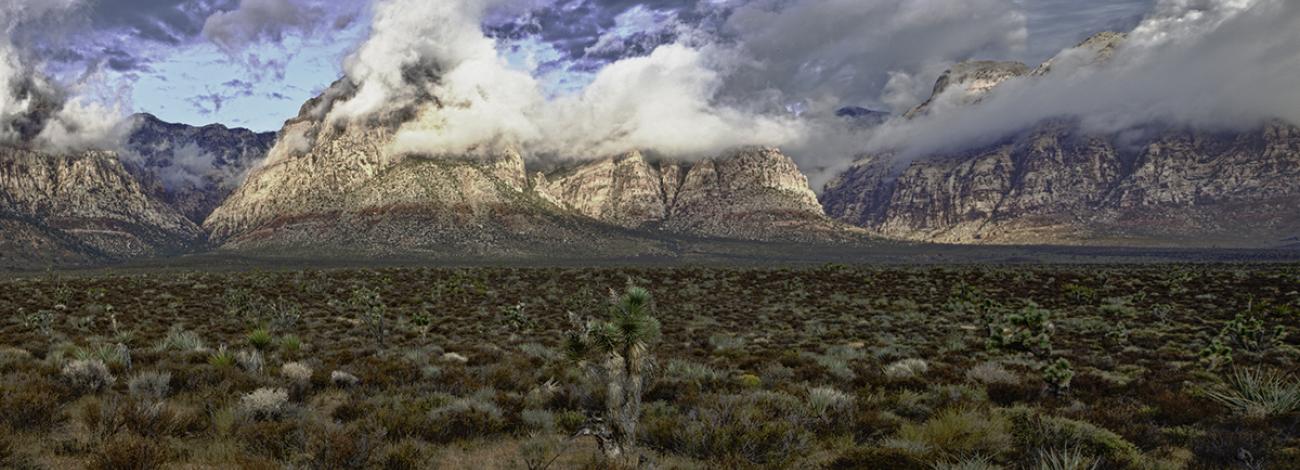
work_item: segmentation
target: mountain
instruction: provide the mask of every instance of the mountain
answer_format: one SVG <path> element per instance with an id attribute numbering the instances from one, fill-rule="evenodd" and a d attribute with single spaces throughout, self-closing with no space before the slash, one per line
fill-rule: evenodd
<path id="1" fill-rule="evenodd" d="M 332 105 L 355 91 L 342 80 L 303 106 L 298 117 L 289 121 L 267 159 L 204 223 L 214 242 L 228 249 L 275 249 L 316 247 L 385 252 L 418 251 L 507 255 L 522 253 L 604 253 L 637 254 L 660 249 L 663 234 L 754 239 L 801 238 L 809 227 L 844 230 L 825 216 L 806 180 L 789 158 L 772 149 L 747 149 L 699 162 L 650 161 L 636 151 L 614 158 L 549 166 L 549 171 L 534 169 L 532 178 L 520 151 L 510 148 L 475 156 L 399 154 L 391 149 L 396 131 L 416 110 L 401 110 L 381 116 L 335 124 L 324 121 Z"/>
<path id="2" fill-rule="evenodd" d="M 939 77 L 929 99 L 905 113 L 904 117 L 910 119 L 929 113 L 934 108 L 940 106 L 963 106 L 977 103 L 982 97 L 1007 80 L 1028 75 L 1032 72 L 1025 64 L 1019 62 L 971 61 L 957 64 Z"/>
<path id="3" fill-rule="evenodd" d="M 1167 126 L 1146 128 L 1140 135 L 1102 135 L 1088 132 L 1071 120 L 1055 120 L 1034 126 L 991 146 L 917 159 L 900 167 L 886 155 L 866 156 L 825 186 L 821 199 L 829 216 L 890 238 L 950 243 L 1216 246 L 1277 246 L 1300 233 L 1300 128 L 1279 122 L 1251 130 L 1212 132 Z M 1027 74 L 1025 67 L 984 62 L 959 65 L 935 86 L 936 97 L 955 83 L 964 83 L 966 104 L 973 103 L 1003 80 Z M 1098 35 L 1031 72 L 1041 76 L 1066 63 L 1093 63 L 1105 60 L 1124 37 L 1114 33 Z"/>
<path id="4" fill-rule="evenodd" d="M 150 192 L 177 209 L 194 223 L 199 224 L 241 184 L 245 175 L 263 160 L 277 138 L 275 132 L 258 133 L 242 128 L 230 128 L 215 124 L 199 127 L 164 122 L 149 114 L 138 114 L 131 117 L 131 129 L 122 152 L 122 158 Z"/>
<path id="5" fill-rule="evenodd" d="M 90 151 L 62 154 L 48 153 L 13 145 L 0 146 L 0 216 L 6 229 L 0 239 L 0 247 L 13 258 L 27 248 L 40 252 L 49 251 L 50 257 L 83 260 L 152 255 L 189 250 L 202 241 L 203 233 L 199 227 L 166 203 L 149 193 L 124 166 L 114 152 Z"/>
<path id="6" fill-rule="evenodd" d="M 791 159 L 774 148 L 749 148 L 736 150 L 714 159 L 692 162 L 647 159 L 641 152 L 634 151 L 620 156 L 601 159 L 547 174 L 538 172 L 532 181 L 535 192 L 559 206 L 598 220 L 625 227 L 739 239 L 773 239 L 823 236 L 837 229 L 826 217 L 806 178 Z"/>

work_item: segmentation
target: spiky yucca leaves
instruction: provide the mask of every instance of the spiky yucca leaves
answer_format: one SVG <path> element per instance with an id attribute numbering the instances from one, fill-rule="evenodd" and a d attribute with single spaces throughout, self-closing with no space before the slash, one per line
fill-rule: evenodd
<path id="1" fill-rule="evenodd" d="M 1208 390 L 1205 395 L 1242 415 L 1258 417 L 1266 417 L 1285 414 L 1300 408 L 1300 384 L 1293 376 L 1274 370 L 1239 368 L 1226 378 L 1226 388 L 1219 390 Z"/>
<path id="2" fill-rule="evenodd" d="M 652 297 L 648 290 L 638 287 L 630 287 L 621 295 L 611 290 L 611 305 L 607 318 L 603 320 L 586 319 L 570 314 L 573 327 L 565 337 L 565 349 L 570 358 L 583 366 L 607 387 L 605 417 L 600 426 L 589 427 L 583 431 L 596 437 L 607 457 L 620 458 L 628 455 L 635 444 L 636 430 L 640 415 L 645 372 L 651 366 L 650 347 L 660 337 L 660 322 L 653 316 L 654 306 Z"/>

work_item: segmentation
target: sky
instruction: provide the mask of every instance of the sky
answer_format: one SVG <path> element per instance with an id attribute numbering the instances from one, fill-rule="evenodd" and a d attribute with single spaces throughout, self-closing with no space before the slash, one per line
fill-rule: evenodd
<path id="1" fill-rule="evenodd" d="M 1300 125 L 1300 0 L 4 0 L 0 7 L 0 141 L 33 142 L 57 151 L 118 147 L 129 112 L 151 112 L 168 121 L 199 125 L 217 123 L 273 132 L 301 111 L 335 126 L 386 120 L 397 125 L 385 155 L 490 156 L 511 148 L 533 161 L 589 160 L 635 150 L 681 159 L 708 158 L 741 146 L 777 146 L 796 161 L 815 189 L 862 157 L 892 158 L 899 164 L 994 144 L 1045 121 L 1078 123 L 1082 131 L 1136 145 L 1169 128 L 1241 132 L 1278 121 Z M 958 85 L 932 97 L 937 79 L 957 63 L 974 60 L 1015 60 L 1034 68 L 1050 59 L 1050 71 L 1013 78 L 976 97 Z M 284 130 L 277 155 L 293 155 L 315 145 L 314 134 Z M 1078 43 L 1103 30 L 1126 33 L 1107 56 Z M 863 108 L 887 114 L 887 120 L 846 118 L 845 108 Z M 926 114 L 907 113 L 923 102 L 931 103 Z M 307 110 L 301 104 L 315 96 L 327 98 Z"/>
<path id="2" fill-rule="evenodd" d="M 94 81 L 81 85 L 102 101 L 115 102 L 127 111 L 152 113 L 167 121 L 200 125 L 214 122 L 266 131 L 278 130 L 284 120 L 296 115 L 301 104 L 342 76 L 345 58 L 369 36 L 374 5 L 368 0 L 38 0 L 42 2 L 72 4 L 58 19 L 42 18 L 8 32 L 32 50 L 44 68 L 63 81 Z M 587 0 L 553 1 L 524 0 L 495 2 L 508 5 L 481 24 L 510 63 L 537 76 L 550 96 L 575 93 L 591 82 L 596 72 L 613 61 L 650 54 L 656 47 L 682 39 L 684 26 L 715 31 L 738 9 L 771 1 L 707 0 Z M 996 2 L 999 14 L 1024 14 L 1028 31 L 1022 49 L 996 51 L 1008 59 L 1037 62 L 1099 30 L 1132 28 L 1151 7 L 1153 0 L 1012 0 Z M 879 96 L 888 78 L 879 76 L 861 80 L 862 90 L 843 105 L 886 107 Z M 942 14 L 947 2 L 913 0 Z"/>

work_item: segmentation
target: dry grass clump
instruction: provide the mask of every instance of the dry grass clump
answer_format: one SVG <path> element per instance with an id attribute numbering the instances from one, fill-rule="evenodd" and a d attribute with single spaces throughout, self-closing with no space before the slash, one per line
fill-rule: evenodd
<path id="1" fill-rule="evenodd" d="M 69 362 L 61 369 L 61 375 L 69 384 L 72 388 L 80 393 L 96 393 L 111 386 L 116 382 L 116 378 L 112 375 L 104 361 L 97 359 L 81 359 Z"/>

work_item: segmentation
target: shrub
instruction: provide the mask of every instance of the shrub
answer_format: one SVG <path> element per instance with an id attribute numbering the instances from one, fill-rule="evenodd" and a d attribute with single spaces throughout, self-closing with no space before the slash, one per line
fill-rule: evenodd
<path id="1" fill-rule="evenodd" d="M 1115 433 L 1087 422 L 1041 414 L 1037 411 L 1024 407 L 1015 407 L 1002 412 L 1012 424 L 1012 432 L 1020 447 L 1032 449 L 1072 448 L 1082 453 L 1102 459 L 1107 468 L 1115 467 L 1122 468 L 1138 464 L 1141 460 L 1141 454 L 1137 447 Z"/>
<path id="2" fill-rule="evenodd" d="M 29 380 L 6 382 L 0 388 L 0 423 L 22 430 L 43 430 L 59 423 L 63 415 L 59 413 L 60 397 L 50 382 L 45 377 L 33 377 Z"/>
<path id="3" fill-rule="evenodd" d="M 907 379 L 924 375 L 929 369 L 927 362 L 921 359 L 910 358 L 912 359 L 904 359 L 890 364 L 884 368 L 884 372 L 887 377 L 898 380 Z"/>
<path id="4" fill-rule="evenodd" d="M 428 414 L 428 418 L 431 425 L 436 427 L 435 436 L 445 442 L 451 440 L 487 436 L 500 432 L 505 428 L 504 414 L 496 404 L 483 398 L 470 397 L 457 399 L 445 405 L 432 409 Z"/>
<path id="5" fill-rule="evenodd" d="M 1233 361 L 1233 357 L 1231 348 L 1224 344 L 1221 338 L 1215 338 L 1204 348 L 1199 353 L 1201 363 L 1205 366 L 1207 370 L 1213 371 L 1217 370 Z"/>
<path id="6" fill-rule="evenodd" d="M 382 300 L 379 293 L 366 287 L 354 291 L 348 302 L 348 307 L 358 315 L 362 325 L 375 342 L 378 347 L 383 348 L 386 344 L 386 327 L 387 307 Z"/>
<path id="7" fill-rule="evenodd" d="M 283 417 L 287 412 L 288 392 L 284 389 L 260 388 L 244 396 L 240 400 L 240 409 L 245 416 L 255 420 L 274 420 Z"/>
<path id="8" fill-rule="evenodd" d="M 282 365 L 280 373 L 282 377 L 286 378 L 297 386 L 301 386 L 310 383 L 313 371 L 309 366 L 300 362 L 289 362 Z"/>
<path id="9" fill-rule="evenodd" d="M 178 327 L 173 327 L 160 342 L 156 348 L 160 351 L 177 351 L 184 352 L 199 351 L 204 349 L 204 343 L 197 333 L 184 330 Z"/>
<path id="10" fill-rule="evenodd" d="M 120 433 L 113 436 L 101 446 L 89 462 L 88 467 L 94 470 L 151 470 L 163 467 L 167 461 L 167 451 L 154 440 L 127 433 Z"/>
<path id="11" fill-rule="evenodd" d="M 957 458 L 974 455 L 996 456 L 1010 448 L 1012 441 L 1010 422 L 999 414 L 968 410 L 951 409 L 919 424 L 906 423 L 900 428 L 894 439 L 887 441 L 890 447 L 919 450 L 928 455 L 941 458 Z"/>
<path id="12" fill-rule="evenodd" d="M 809 416 L 824 421 L 828 421 L 851 411 L 854 401 L 853 396 L 839 391 L 831 387 L 817 387 L 809 389 L 807 403 Z"/>
<path id="13" fill-rule="evenodd" d="M 313 428 L 306 441 L 307 452 L 310 456 L 309 467 L 320 469 L 364 469 L 372 467 L 371 463 L 377 453 L 378 447 L 384 443 L 385 432 L 381 429 L 368 428 L 360 425 L 341 426 L 330 424 Z"/>
<path id="14" fill-rule="evenodd" d="M 265 362 L 262 353 L 256 350 L 249 351 L 245 350 L 241 350 L 235 354 L 235 359 L 238 365 L 247 372 L 254 373 L 260 373 L 263 368 Z"/>
<path id="15" fill-rule="evenodd" d="M 73 389 L 81 393 L 95 393 L 112 385 L 116 380 L 102 360 L 96 359 L 83 359 L 73 361 L 64 366 L 61 371 L 62 376 L 67 380 Z"/>
<path id="16" fill-rule="evenodd" d="M 528 430 L 546 433 L 553 433 L 556 429 L 556 419 L 554 413 L 548 410 L 536 409 L 530 409 L 520 412 L 520 420 Z"/>
<path id="17" fill-rule="evenodd" d="M 343 371 L 336 370 L 331 372 L 330 380 L 333 385 L 337 387 L 352 387 L 358 384 L 360 380 L 357 376 Z"/>
<path id="18" fill-rule="evenodd" d="M 1268 328 L 1262 320 L 1256 317 L 1238 314 L 1235 318 L 1227 323 L 1217 337 L 1230 346 L 1253 352 L 1260 352 L 1268 350 L 1280 344 L 1285 336 L 1285 328 L 1279 324 L 1273 328 Z"/>
<path id="19" fill-rule="evenodd" d="M 996 362 L 983 362 L 967 370 L 965 375 L 968 380 L 981 383 L 986 385 L 993 384 L 1014 385 L 1020 383 L 1020 377 L 1016 374 L 1006 369 L 1000 364 Z"/>
<path id="20" fill-rule="evenodd" d="M 986 319 L 986 327 L 989 335 L 988 347 L 1024 351 L 1043 357 L 1051 354 L 1051 336 L 1055 327 L 1050 320 L 1051 312 L 1031 303 L 1018 311 L 995 315 Z"/>
<path id="21" fill-rule="evenodd" d="M 708 365 L 679 359 L 669 360 L 664 370 L 664 380 L 670 381 L 674 381 L 699 385 L 707 383 L 717 382 L 725 376 L 720 372 Z"/>
<path id="22" fill-rule="evenodd" d="M 165 372 L 161 373 L 157 372 L 142 372 L 137 374 L 129 380 L 128 385 L 130 396 L 140 400 L 156 402 L 163 400 L 169 394 L 170 386 L 171 374 Z"/>
<path id="23" fill-rule="evenodd" d="M 299 355 L 302 349 L 302 343 L 300 338 L 295 335 L 286 335 L 281 337 L 279 342 L 281 351 L 286 357 L 295 358 Z"/>
<path id="24" fill-rule="evenodd" d="M 1043 380 L 1054 393 L 1062 393 L 1068 389 L 1075 374 L 1069 361 L 1063 358 L 1058 358 L 1057 360 L 1045 368 L 1042 373 Z"/>
<path id="25" fill-rule="evenodd" d="M 1240 368 L 1236 370 L 1226 378 L 1225 388 L 1207 391 L 1206 396 L 1222 404 L 1233 411 L 1243 415 L 1257 417 L 1266 417 L 1285 414 L 1300 408 L 1300 385 L 1292 376 L 1273 370 Z"/>
<path id="26" fill-rule="evenodd" d="M 282 298 L 270 305 L 269 322 L 271 327 L 274 331 L 283 332 L 293 331 L 296 327 L 301 317 L 301 309 L 298 304 Z"/>
<path id="27" fill-rule="evenodd" d="M 236 363 L 236 359 L 233 353 L 229 352 L 223 344 L 217 350 L 210 354 L 208 361 L 209 364 L 215 367 L 224 369 L 225 368 L 233 367 Z"/>
<path id="28" fill-rule="evenodd" d="M 1085 454 L 1078 449 L 1070 448 L 1039 449 L 1037 456 L 1037 469 L 1042 470 L 1092 470 L 1100 468 L 1100 462 L 1096 459 Z"/>
<path id="29" fill-rule="evenodd" d="M 647 431 L 643 437 L 650 445 L 697 458 L 721 461 L 728 467 L 787 466 L 809 450 L 813 436 L 808 427 L 807 408 L 799 398 L 784 393 L 759 390 L 739 395 L 717 395 L 709 397 L 689 416 L 678 414 L 672 406 L 654 406 L 647 413 Z"/>
<path id="30" fill-rule="evenodd" d="M 249 333 L 247 337 L 248 344 L 259 351 L 263 351 L 269 348 L 274 343 L 274 338 L 268 329 L 264 328 L 258 328 Z"/>

